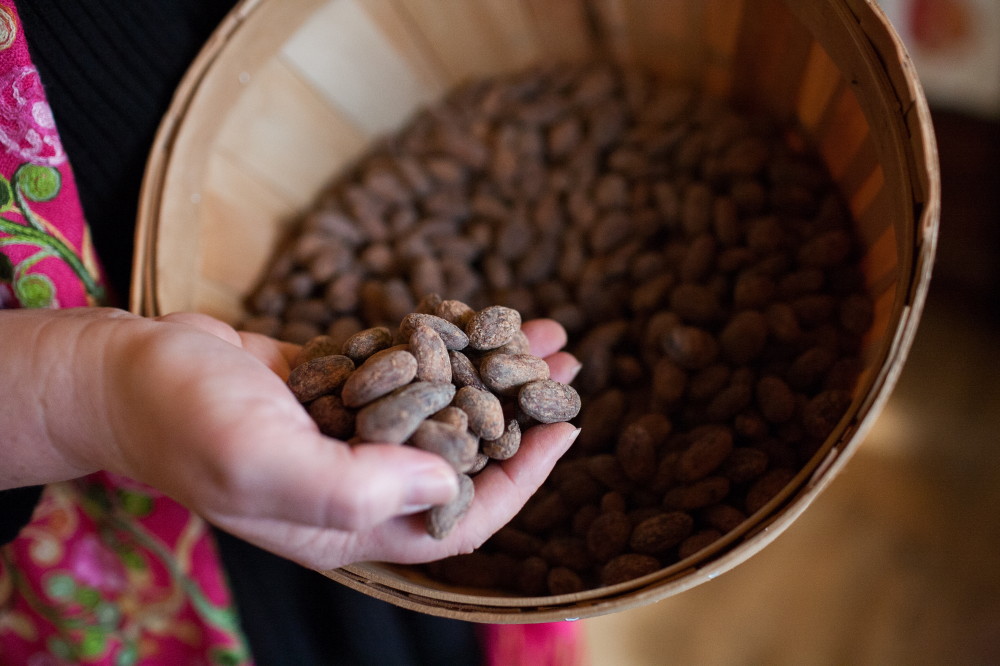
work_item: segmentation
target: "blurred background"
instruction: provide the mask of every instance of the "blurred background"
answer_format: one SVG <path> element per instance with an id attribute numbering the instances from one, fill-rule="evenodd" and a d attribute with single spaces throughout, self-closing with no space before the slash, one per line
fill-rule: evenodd
<path id="1" fill-rule="evenodd" d="M 862 446 L 837 478 L 787 531 L 747 562 L 706 584 L 646 607 L 582 621 L 593 665 L 721 664 L 1000 664 L 1000 376 L 1000 176 L 1000 3 L 995 0 L 882 0 L 881 5 L 906 44 L 931 105 L 941 167 L 942 211 L 937 259 L 926 307 L 911 353 L 889 402 Z"/>

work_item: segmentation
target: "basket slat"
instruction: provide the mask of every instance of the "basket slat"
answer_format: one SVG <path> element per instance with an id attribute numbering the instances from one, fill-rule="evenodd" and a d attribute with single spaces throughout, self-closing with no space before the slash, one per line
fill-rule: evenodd
<path id="1" fill-rule="evenodd" d="M 260 185 L 273 191 L 295 210 L 303 210 L 311 203 L 315 193 L 345 164 L 363 151 L 367 144 L 365 135 L 338 109 L 330 105 L 280 59 L 272 59 L 254 74 L 254 82 L 233 105 L 232 120 L 226 123 L 218 135 L 216 152 L 226 154 L 250 173 L 255 174 Z M 299 127 L 310 127 L 310 132 L 302 132 Z"/>
<path id="2" fill-rule="evenodd" d="M 555 61 L 569 61 L 582 60 L 594 54 L 594 49 L 584 10 L 581 3 L 576 0 L 522 0 L 530 19 L 533 32 L 539 40 L 540 56 Z"/>
<path id="3" fill-rule="evenodd" d="M 519 3 L 513 2 L 496 3 L 442 2 L 435 0 L 409 0 L 397 4 L 417 33 L 433 52 L 449 76 L 449 83 L 455 84 L 467 79 L 522 68 L 537 58 L 540 52 L 537 41 L 531 35 L 515 34 L 517 26 L 529 26 L 530 20 Z"/>
<path id="4" fill-rule="evenodd" d="M 848 174 L 848 168 L 854 156 L 864 143 L 869 134 L 869 127 L 859 106 L 857 98 L 850 88 L 842 87 L 832 100 L 826 116 L 826 120 L 820 128 L 817 137 L 818 149 L 835 182 L 841 185 Z"/>
<path id="5" fill-rule="evenodd" d="M 403 58 L 426 87 L 428 92 L 436 98 L 447 90 L 450 84 L 448 74 L 431 47 L 414 28 L 406 13 L 402 11 L 395 0 L 369 0 L 358 5 L 365 12 L 394 51 Z"/>
<path id="6" fill-rule="evenodd" d="M 744 0 L 710 0 L 705 3 L 704 24 L 704 34 L 706 53 L 706 62 L 703 80 L 703 85 L 707 94 L 725 98 L 732 94 L 733 68 L 732 62 L 738 42 L 744 9 Z"/>
<path id="7" fill-rule="evenodd" d="M 502 70 L 515 70 L 522 69 L 539 60 L 544 51 L 541 45 L 541 35 L 535 31 L 537 26 L 524 3 L 508 0 L 482 0 L 479 4 L 485 21 L 490 31 L 496 33 L 502 46 Z"/>
<path id="8" fill-rule="evenodd" d="M 419 74 L 357 3 L 351 0 L 340 0 L 323 5 L 285 45 L 280 55 L 292 66 L 330 103 L 341 110 L 366 136 L 371 137 L 390 131 L 401 124 L 414 110 L 434 99 L 438 91 L 426 85 Z"/>
<path id="9" fill-rule="evenodd" d="M 213 156 L 209 163 L 209 184 L 203 195 L 204 214 L 214 219 L 232 220 L 224 227 L 217 225 L 206 225 L 200 231 L 200 242 L 208 247 L 227 247 L 227 252 L 204 253 L 199 270 L 206 280 L 216 283 L 236 294 L 246 295 L 252 290 L 274 248 L 287 231 L 287 227 L 301 210 L 288 202 L 256 174 L 245 169 L 244 165 L 222 152 Z"/>
<path id="10" fill-rule="evenodd" d="M 877 195 L 885 189 L 885 174 L 877 160 L 875 143 L 870 134 L 855 154 L 849 167 L 840 183 L 841 191 L 855 220 L 865 211 Z M 885 219 L 870 227 L 868 223 L 857 229 L 862 244 L 866 245 L 869 239 L 879 234 L 884 227 L 892 224 L 892 219 Z"/>
<path id="11" fill-rule="evenodd" d="M 605 56 L 621 62 L 632 62 L 634 58 L 634 50 L 629 40 L 628 21 L 625 4 L 614 0 L 594 0 L 591 4 L 593 16 L 601 42 L 600 50 L 593 55 L 598 56 Z"/>
<path id="12" fill-rule="evenodd" d="M 802 75 L 796 110 L 797 121 L 808 131 L 814 133 L 830 105 L 830 101 L 841 84 L 838 68 L 824 48 L 817 42 L 813 42 L 810 46 L 806 67 Z"/>
<path id="13" fill-rule="evenodd" d="M 705 52 L 703 35 L 704 15 L 704 5 L 699 2 L 684 1 L 669 3 L 642 2 L 632 3 L 623 6 L 625 36 L 630 45 L 630 56 L 633 63 L 659 72 L 671 80 L 693 84 L 701 78 L 705 60 Z M 664 56 L 668 53 L 672 55 L 668 58 Z"/>

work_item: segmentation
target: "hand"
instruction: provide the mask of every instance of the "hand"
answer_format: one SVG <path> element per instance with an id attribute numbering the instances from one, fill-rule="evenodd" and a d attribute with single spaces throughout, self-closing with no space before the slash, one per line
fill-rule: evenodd
<path id="1" fill-rule="evenodd" d="M 355 448 L 323 436 L 283 383 L 297 347 L 257 335 L 241 333 L 205 315 L 173 314 L 152 321 L 115 310 L 88 309 L 52 312 L 25 311 L 1 313 L 0 327 L 29 354 L 4 367 L 3 378 L 20 387 L 15 400 L 0 407 L 0 415 L 23 435 L 3 445 L 6 459 L 16 461 L 0 479 L 5 486 L 52 481 L 103 469 L 135 478 L 163 491 L 222 528 L 274 552 L 315 568 L 332 568 L 360 560 L 425 561 L 473 549 L 514 515 L 546 476 L 572 440 L 576 429 L 566 424 L 537 427 L 525 433 L 521 451 L 511 461 L 493 465 L 477 477 L 477 500 L 457 529 L 445 541 L 430 539 L 413 510 L 445 502 L 456 493 L 454 473 L 440 457 L 409 447 L 371 444 Z M 568 380 L 579 364 L 570 355 L 559 351 L 566 334 L 551 320 L 525 323 L 534 353 L 548 357 L 554 379 Z"/>
<path id="2" fill-rule="evenodd" d="M 383 493 L 401 477 L 387 468 L 399 454 L 424 454 L 405 446 L 368 444 L 352 448 L 327 440 L 318 443 L 334 456 L 345 456 L 357 472 L 345 472 L 337 479 L 319 478 L 316 496 L 325 496 L 330 518 L 326 523 L 254 515 L 233 515 L 214 519 L 217 525 L 262 547 L 318 569 L 329 569 L 358 561 L 377 560 L 405 563 L 425 562 L 472 551 L 510 520 L 550 474 L 553 466 L 573 442 L 580 431 L 566 422 L 536 426 L 524 432 L 518 454 L 505 462 L 494 461 L 475 477 L 475 501 L 453 531 L 441 541 L 428 537 L 422 515 L 410 515 L 407 507 Z M 522 326 L 531 343 L 531 353 L 546 358 L 552 379 L 569 383 L 581 366 L 571 354 L 560 351 L 566 341 L 565 331 L 553 320 L 532 320 Z M 446 477 L 454 480 L 454 472 L 446 466 Z M 348 485 L 338 484 L 343 477 Z M 357 513 L 362 505 L 369 508 Z"/>

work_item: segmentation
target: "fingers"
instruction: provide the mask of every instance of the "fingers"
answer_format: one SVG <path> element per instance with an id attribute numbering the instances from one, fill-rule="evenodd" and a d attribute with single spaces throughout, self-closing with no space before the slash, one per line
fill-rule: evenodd
<path id="1" fill-rule="evenodd" d="M 192 312 L 174 312 L 154 318 L 157 321 L 171 323 L 181 323 L 212 334 L 236 346 L 241 346 L 240 336 L 232 327 L 222 321 L 208 315 Z"/>
<path id="2" fill-rule="evenodd" d="M 522 330 L 528 338 L 530 345 L 530 350 L 533 355 L 544 358 L 549 365 L 551 378 L 562 383 L 570 383 L 582 367 L 580 362 L 568 352 L 560 351 L 565 345 L 567 341 L 567 334 L 561 324 L 551 319 L 535 319 L 525 322 L 522 326 Z"/>
<path id="3" fill-rule="evenodd" d="M 476 501 L 451 534 L 441 541 L 427 535 L 424 515 L 396 515 L 367 530 L 353 528 L 342 520 L 325 520 L 335 528 L 318 527 L 319 520 L 305 511 L 295 515 L 293 523 L 279 517 L 222 516 L 216 524 L 273 552 L 317 569 L 331 569 L 361 561 L 376 560 L 404 563 L 426 562 L 473 550 L 512 518 L 549 475 L 555 463 L 571 445 L 579 431 L 569 424 L 561 423 L 534 427 L 526 432 L 518 455 L 508 461 L 491 465 L 476 477 Z M 296 478 L 301 487 L 292 490 L 283 500 L 304 507 L 311 504 L 310 498 L 296 495 L 318 492 L 330 495 L 326 511 L 342 512 L 346 496 L 356 505 L 382 498 L 385 506 L 406 507 L 386 467 L 407 464 L 405 460 L 392 460 L 397 454 L 423 453 L 409 447 L 385 445 L 365 445 L 349 450 L 358 457 L 353 462 L 355 472 L 370 474 L 368 489 L 341 484 L 320 471 L 318 480 Z M 370 503 L 368 510 L 353 509 L 356 527 L 391 511 L 372 511 Z M 435 491 L 410 495 L 418 501 L 435 502 Z M 359 501 L 356 492 L 367 492 L 368 500 Z M 444 476 L 454 480 L 454 473 L 448 468 Z M 335 525 L 347 525 L 347 530 L 338 529 Z"/>
<path id="4" fill-rule="evenodd" d="M 533 355 L 544 358 L 560 350 L 567 343 L 567 335 L 565 330 L 557 321 L 550 319 L 536 319 L 523 322 L 522 329 L 531 344 L 530 350 Z"/>
<path id="5" fill-rule="evenodd" d="M 237 331 L 227 324 L 211 316 L 194 312 L 174 312 L 154 318 L 158 321 L 168 323 L 180 323 L 211 334 L 237 347 L 241 347 L 257 358 L 283 379 L 287 379 L 291 364 L 300 347 L 294 344 L 277 340 L 257 333 Z"/>
<path id="6" fill-rule="evenodd" d="M 579 434 L 579 429 L 567 422 L 533 426 L 524 433 L 517 455 L 505 461 L 487 466 L 476 478 L 476 500 L 460 524 L 461 528 L 452 536 L 460 552 L 468 552 L 480 545 L 497 530 L 510 521 L 547 478 L 556 462 L 565 454 Z"/>
<path id="7" fill-rule="evenodd" d="M 493 462 L 475 477 L 475 501 L 453 531 L 444 539 L 438 541 L 427 534 L 423 515 L 396 519 L 386 523 L 359 542 L 355 560 L 374 559 L 405 563 L 425 562 L 472 551 L 510 521 L 547 478 L 556 462 L 569 449 L 580 431 L 568 422 L 536 426 L 525 432 L 517 455 L 504 462 Z"/>
<path id="8" fill-rule="evenodd" d="M 441 457 L 408 446 L 369 444 L 353 447 L 315 433 L 297 435 L 296 441 L 270 441 L 269 449 L 250 453 L 244 464 L 245 476 L 236 480 L 235 496 L 240 499 L 228 505 L 229 513 L 259 518 L 277 519 L 315 527 L 351 531 L 366 531 L 395 516 L 409 514 L 435 504 L 447 503 L 458 493 L 455 472 Z"/>
<path id="9" fill-rule="evenodd" d="M 572 355 L 567 352 L 560 351 L 546 357 L 545 360 L 549 367 L 550 373 L 550 378 L 556 381 L 567 384 L 571 383 L 582 367 L 582 364 Z"/>
<path id="10" fill-rule="evenodd" d="M 291 369 L 291 365 L 300 347 L 294 344 L 280 341 L 260 334 L 247 332 L 238 333 L 243 348 L 261 361 L 284 380 L 288 378 Z"/>

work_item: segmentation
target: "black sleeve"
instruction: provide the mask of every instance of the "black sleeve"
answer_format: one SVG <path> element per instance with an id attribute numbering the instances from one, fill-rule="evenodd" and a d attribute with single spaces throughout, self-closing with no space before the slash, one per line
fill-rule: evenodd
<path id="1" fill-rule="evenodd" d="M 14 539 L 20 531 L 29 521 L 41 495 L 43 486 L 30 486 L 0 491 L 0 545 L 8 543 Z"/>

